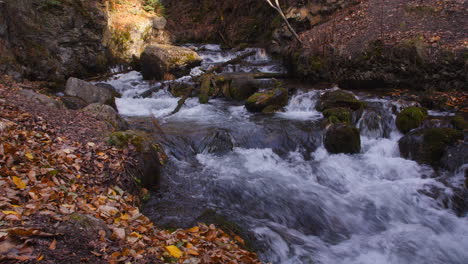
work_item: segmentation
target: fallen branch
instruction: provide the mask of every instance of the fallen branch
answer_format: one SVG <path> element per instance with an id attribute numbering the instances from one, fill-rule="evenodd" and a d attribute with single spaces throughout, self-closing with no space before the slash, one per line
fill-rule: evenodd
<path id="1" fill-rule="evenodd" d="M 175 113 L 179 112 L 182 107 L 187 99 L 191 94 L 194 88 L 194 86 L 190 86 L 190 87 L 186 94 L 178 101 L 178 105 L 177 106 L 172 112 L 170 115 L 177 114 Z"/>

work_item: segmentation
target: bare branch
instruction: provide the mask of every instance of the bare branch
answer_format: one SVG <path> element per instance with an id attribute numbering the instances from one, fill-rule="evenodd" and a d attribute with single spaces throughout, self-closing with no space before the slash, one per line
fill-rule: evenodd
<path id="1" fill-rule="evenodd" d="M 278 12 L 285 22 L 289 30 L 294 36 L 298 42 L 302 45 L 302 42 L 300 38 L 296 32 L 290 24 L 281 8 L 279 1 L 280 0 L 275 0 L 275 5 L 270 1 L 272 0 L 265 0 L 268 4 Z"/>

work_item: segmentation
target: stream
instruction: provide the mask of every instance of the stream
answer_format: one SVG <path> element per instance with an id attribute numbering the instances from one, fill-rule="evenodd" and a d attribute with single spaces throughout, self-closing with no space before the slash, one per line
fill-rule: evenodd
<path id="1" fill-rule="evenodd" d="M 206 209 L 212 209 L 240 226 L 253 236 L 262 261 L 276 263 L 373 264 L 378 263 L 419 264 L 436 263 L 468 263 L 468 225 L 466 217 L 458 217 L 451 208 L 450 201 L 454 186 L 461 186 L 464 180 L 463 167 L 453 176 L 446 172 L 435 172 L 432 168 L 400 157 L 397 141 L 403 136 L 395 128 L 395 115 L 391 109 L 401 107 L 398 103 L 381 96 L 355 91 L 356 95 L 370 105 L 356 125 L 361 129 L 362 150 L 360 154 L 350 155 L 344 154 L 330 155 L 323 146 L 322 114 L 314 109 L 317 99 L 326 90 L 306 89 L 307 85 L 300 85 L 292 95 L 284 112 L 273 114 L 253 114 L 248 112 L 243 104 L 214 98 L 206 105 L 199 104 L 198 98 L 190 98 L 178 114 L 167 116 L 176 106 L 179 99 L 162 89 L 145 99 L 133 97 L 152 87 L 165 85 L 144 81 L 138 71 L 117 75 L 107 82 L 124 95 L 116 101 L 120 114 L 130 119 L 155 116 L 164 132 L 158 137 L 170 159 L 164 170 L 159 189 L 145 206 L 144 212 L 157 224 L 164 226 L 191 226 Z M 247 58 L 248 65 L 233 65 L 226 67 L 225 72 L 285 72 L 284 66 L 272 59 L 263 49 L 248 49 L 256 51 L 256 55 Z M 203 60 L 202 69 L 235 57 L 240 52 L 224 51 L 217 45 L 189 45 L 185 46 L 197 49 Z M 377 125 L 368 125 L 374 116 L 379 116 Z M 190 82 L 190 75 L 177 80 L 181 82 Z M 444 185 L 437 177 L 449 177 Z M 199 74 L 200 68 L 194 68 L 191 75 Z"/>

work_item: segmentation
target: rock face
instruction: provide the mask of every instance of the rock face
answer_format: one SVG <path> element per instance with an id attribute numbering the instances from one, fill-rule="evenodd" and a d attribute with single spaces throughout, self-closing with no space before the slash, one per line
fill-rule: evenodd
<path id="1" fill-rule="evenodd" d="M 107 16 L 99 1 L 75 1 L 18 0 L 14 1 L 0 1 L 0 72 L 10 73 L 15 72 L 31 79 L 40 80 L 48 80 L 64 82 L 67 76 L 78 76 L 93 75 L 107 70 L 108 58 L 105 45 L 103 45 L 103 37 L 107 29 Z"/>
<path id="2" fill-rule="evenodd" d="M 329 91 L 321 96 L 316 108 L 319 111 L 323 111 L 327 109 L 341 107 L 348 108 L 352 110 L 357 110 L 362 109 L 366 104 L 358 100 L 353 94 L 340 90 L 336 90 L 334 91 Z"/>
<path id="3" fill-rule="evenodd" d="M 75 78 L 68 78 L 66 85 L 65 94 L 68 96 L 73 96 L 78 97 L 84 100 L 88 104 L 97 103 L 106 104 L 116 108 L 115 101 L 115 92 L 108 88 L 103 87 L 99 87 L 85 81 Z"/>
<path id="4" fill-rule="evenodd" d="M 171 75 L 174 77 L 180 77 L 189 74 L 191 68 L 200 65 L 201 59 L 197 53 L 187 48 L 168 45 L 153 45 L 147 47 L 141 55 L 140 60 L 140 64 L 143 76 L 146 79 L 154 79 L 159 80 L 164 79 L 165 75 Z"/>
<path id="5" fill-rule="evenodd" d="M 459 140 L 463 140 L 463 132 L 450 128 L 429 128 L 427 129 L 422 129 L 414 130 L 410 132 L 402 138 L 400 139 L 399 144 L 400 152 L 403 157 L 414 160 L 418 162 L 435 166 L 440 166 L 442 157 L 446 154 L 447 147 L 455 145 Z"/>
<path id="6" fill-rule="evenodd" d="M 359 153 L 361 149 L 361 143 L 359 130 L 357 128 L 343 124 L 338 124 L 336 125 L 332 125 L 327 131 L 325 136 L 324 145 L 328 152 L 333 154 L 344 153 L 350 154 Z"/>
<path id="7" fill-rule="evenodd" d="M 248 98 L 245 105 L 248 111 L 255 112 L 272 113 L 280 110 L 287 105 L 288 101 L 288 90 L 284 88 L 275 88 L 265 92 L 256 93 Z"/>
<path id="8" fill-rule="evenodd" d="M 43 94 L 36 93 L 35 91 L 26 89 L 24 89 L 19 91 L 20 94 L 27 98 L 40 104 L 55 108 L 62 109 L 64 108 L 64 106 L 61 102 L 47 96 Z"/>
<path id="9" fill-rule="evenodd" d="M 126 121 L 117 113 L 115 109 L 108 105 L 101 104 L 97 103 L 93 103 L 85 107 L 83 110 L 98 119 L 104 121 L 108 123 L 113 127 L 118 130 L 124 130 L 128 129 L 128 125 Z"/>
<path id="10" fill-rule="evenodd" d="M 397 128 L 403 133 L 407 133 L 411 130 L 420 127 L 427 116 L 427 110 L 423 108 L 417 107 L 409 107 L 404 109 L 397 115 L 396 124 Z"/>

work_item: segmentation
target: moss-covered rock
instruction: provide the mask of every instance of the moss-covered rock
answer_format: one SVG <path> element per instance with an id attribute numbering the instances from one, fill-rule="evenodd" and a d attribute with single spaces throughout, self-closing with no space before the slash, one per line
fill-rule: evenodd
<path id="1" fill-rule="evenodd" d="M 417 107 L 408 107 L 404 109 L 397 115 L 396 124 L 397 128 L 403 133 L 407 133 L 411 130 L 420 127 L 427 116 L 427 111 L 425 108 Z"/>
<path id="2" fill-rule="evenodd" d="M 165 74 L 170 74 L 176 77 L 180 77 L 189 74 L 191 68 L 200 65 L 202 59 L 197 53 L 190 49 L 181 47 L 157 44 L 146 47 L 140 59 L 142 74 L 145 79 L 151 79 L 162 80 Z"/>
<path id="3" fill-rule="evenodd" d="M 468 129 L 468 122 L 461 116 L 455 116 L 451 118 L 451 123 L 455 129 L 462 130 Z"/>
<path id="4" fill-rule="evenodd" d="M 131 130 L 126 130 L 128 131 L 120 131 L 114 132 L 110 134 L 107 140 L 108 144 L 115 146 L 119 148 L 125 148 L 129 146 L 130 144 L 136 147 L 139 151 L 143 150 L 144 145 L 145 141 L 148 141 L 149 136 L 143 132 Z"/>
<path id="5" fill-rule="evenodd" d="M 326 109 L 323 113 L 324 117 L 326 118 L 328 123 L 334 124 L 341 123 L 350 124 L 352 119 L 352 115 L 350 110 L 347 108 L 338 107 L 340 108 L 334 108 Z"/>
<path id="6" fill-rule="evenodd" d="M 204 104 L 208 103 L 209 99 L 213 92 L 212 85 L 213 74 L 207 74 L 203 76 L 202 76 L 200 88 L 199 98 L 199 102 L 202 104 Z"/>
<path id="7" fill-rule="evenodd" d="M 162 145 L 158 144 L 151 135 L 141 131 L 128 130 L 126 131 L 121 131 L 110 134 L 107 140 L 108 144 L 121 148 L 125 148 L 131 145 L 135 146 L 138 152 L 136 157 L 138 166 L 129 168 L 129 174 L 133 176 L 136 182 L 148 189 L 152 189 L 157 187 L 159 183 L 161 172 L 161 167 L 167 163 L 167 156 Z"/>
<path id="8" fill-rule="evenodd" d="M 361 145 L 360 134 L 359 130 L 355 127 L 343 124 L 337 124 L 331 126 L 327 131 L 325 136 L 324 145 L 328 152 L 333 154 L 344 153 L 351 154 L 355 153 L 359 153 L 361 149 Z"/>
<path id="9" fill-rule="evenodd" d="M 355 110 L 363 109 L 366 105 L 366 103 L 359 101 L 353 94 L 340 90 L 336 90 L 332 91 L 329 91 L 321 96 L 317 105 L 317 110 L 321 112 L 327 109 L 341 107 L 350 109 Z"/>
<path id="10" fill-rule="evenodd" d="M 284 88 L 274 88 L 274 89 L 264 92 L 254 94 L 247 99 L 245 106 L 249 112 L 257 112 L 272 113 L 280 110 L 287 105 L 288 101 L 288 90 Z"/>
<path id="11" fill-rule="evenodd" d="M 400 140 L 399 143 L 400 152 L 403 157 L 414 160 L 420 163 L 428 164 L 439 167 L 441 159 L 445 153 L 448 146 L 452 146 L 458 141 L 463 139 L 463 132 L 450 128 L 429 128 L 427 129 L 422 129 L 411 131 Z"/>

